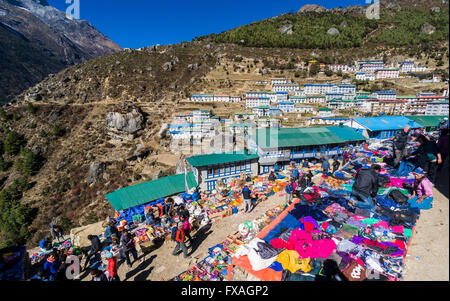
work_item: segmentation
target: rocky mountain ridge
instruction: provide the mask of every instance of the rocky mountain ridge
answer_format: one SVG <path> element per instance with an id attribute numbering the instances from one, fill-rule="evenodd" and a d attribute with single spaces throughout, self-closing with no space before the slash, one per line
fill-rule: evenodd
<path id="1" fill-rule="evenodd" d="M 0 0 L 0 38 L 2 42 L 0 46 L 0 54 L 2 58 L 0 65 L 0 104 L 7 102 L 21 91 L 39 82 L 49 74 L 56 73 L 66 67 L 121 50 L 122 48 L 96 29 L 87 21 L 67 18 L 66 14 L 48 5 L 47 1 L 31 0 Z"/>

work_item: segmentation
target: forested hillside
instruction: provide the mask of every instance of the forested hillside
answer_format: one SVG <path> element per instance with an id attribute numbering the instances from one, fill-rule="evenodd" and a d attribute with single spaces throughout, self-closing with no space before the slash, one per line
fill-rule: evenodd
<path id="1" fill-rule="evenodd" d="M 221 43 L 233 43 L 253 47 L 280 47 L 310 49 L 316 48 L 325 49 L 358 47 L 366 43 L 381 43 L 393 46 L 404 46 L 445 40 L 449 33 L 449 10 L 447 6 L 437 11 L 420 8 L 402 8 L 401 10 L 383 9 L 379 20 L 369 19 L 364 16 L 355 16 L 347 14 L 341 14 L 330 12 L 310 12 L 301 14 L 291 13 L 249 24 L 218 34 L 213 34 L 198 38 Z"/>

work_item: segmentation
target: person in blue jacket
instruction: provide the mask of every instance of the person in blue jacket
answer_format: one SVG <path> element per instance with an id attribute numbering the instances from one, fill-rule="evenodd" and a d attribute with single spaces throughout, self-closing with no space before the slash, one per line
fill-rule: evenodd
<path id="1" fill-rule="evenodd" d="M 44 277 L 50 281 L 54 281 L 57 274 L 59 270 L 59 263 L 55 255 L 52 253 L 47 259 L 43 266 Z"/>
<path id="2" fill-rule="evenodd" d="M 280 169 L 278 164 L 275 164 L 274 167 L 274 171 L 277 175 L 278 174 Z"/>
<path id="3" fill-rule="evenodd" d="M 46 236 L 46 237 L 42 239 L 40 243 L 40 247 L 42 251 L 48 251 L 52 249 L 52 244 L 51 240 L 49 236 Z"/>
<path id="4" fill-rule="evenodd" d="M 291 204 L 292 200 L 292 196 L 294 191 L 295 191 L 294 187 L 293 182 L 291 179 L 288 184 L 287 184 L 285 189 L 286 193 L 286 204 Z"/>

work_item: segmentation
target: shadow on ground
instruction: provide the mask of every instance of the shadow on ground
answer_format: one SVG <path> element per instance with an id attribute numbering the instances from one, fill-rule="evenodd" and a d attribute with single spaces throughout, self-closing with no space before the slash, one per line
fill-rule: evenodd
<path id="1" fill-rule="evenodd" d="M 139 273 L 142 272 L 142 273 L 137 276 L 143 277 L 140 275 L 144 273 L 144 272 L 150 274 L 153 267 L 152 267 L 146 271 L 145 270 L 153 261 L 157 256 L 158 255 L 152 255 L 149 259 L 145 260 L 135 267 L 132 267 L 132 270 L 126 274 L 124 281 L 128 280 Z M 137 277 L 134 279 L 137 280 Z M 140 259 L 140 258 L 141 257 L 137 258 Z"/>
<path id="2" fill-rule="evenodd" d="M 436 176 L 437 180 L 436 182 L 435 189 L 436 189 L 440 192 L 448 199 L 449 199 L 449 169 L 447 165 L 446 167 L 441 168 L 441 170 L 437 172 Z"/>
<path id="3" fill-rule="evenodd" d="M 210 230 L 211 226 L 211 224 L 208 224 L 199 229 L 193 237 L 193 241 L 191 247 L 190 253 L 187 254 L 190 255 L 194 253 L 205 239 L 214 231 Z"/>

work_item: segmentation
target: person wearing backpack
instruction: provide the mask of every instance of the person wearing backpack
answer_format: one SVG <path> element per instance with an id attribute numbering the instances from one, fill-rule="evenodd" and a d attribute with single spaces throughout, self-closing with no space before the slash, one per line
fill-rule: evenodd
<path id="1" fill-rule="evenodd" d="M 187 255 L 187 248 L 184 241 L 185 241 L 185 234 L 183 230 L 183 223 L 181 222 L 180 221 L 177 225 L 177 229 L 175 233 L 175 236 L 176 246 L 172 254 L 173 255 L 175 256 L 178 255 L 179 250 L 181 249 L 184 255 L 184 258 L 188 258 L 191 257 Z"/>
<path id="2" fill-rule="evenodd" d="M 429 179 L 425 176 L 425 172 L 422 168 L 418 167 L 413 173 L 415 177 L 413 192 L 411 196 L 408 200 L 410 207 L 422 209 L 431 209 L 432 207 L 433 196 L 432 185 Z"/>

